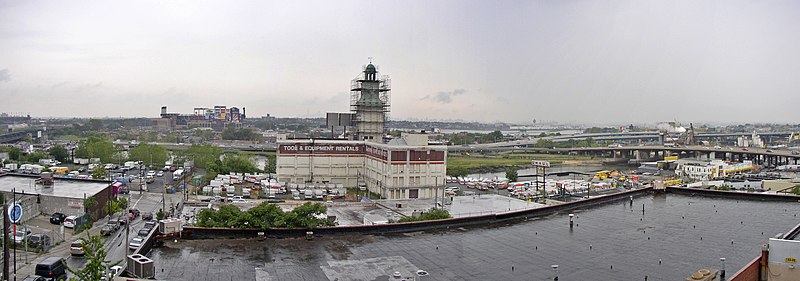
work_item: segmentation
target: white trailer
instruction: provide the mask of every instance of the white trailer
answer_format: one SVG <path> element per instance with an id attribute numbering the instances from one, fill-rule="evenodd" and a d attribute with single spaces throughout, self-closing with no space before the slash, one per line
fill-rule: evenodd
<path id="1" fill-rule="evenodd" d="M 17 163 L 9 163 L 4 165 L 4 168 L 10 171 L 14 171 L 18 169 L 19 168 Z"/>

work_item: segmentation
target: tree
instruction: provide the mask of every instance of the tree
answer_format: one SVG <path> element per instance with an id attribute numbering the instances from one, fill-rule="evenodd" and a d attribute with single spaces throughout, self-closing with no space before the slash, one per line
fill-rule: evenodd
<path id="1" fill-rule="evenodd" d="M 28 162 L 35 163 L 39 162 L 40 159 L 48 159 L 48 157 L 45 153 L 40 151 L 38 151 L 30 153 L 24 157 L 24 161 Z"/>
<path id="2" fill-rule="evenodd" d="M 216 133 L 212 130 L 195 129 L 193 132 L 193 135 L 200 138 L 205 141 L 209 141 L 214 139 L 216 137 Z"/>
<path id="3" fill-rule="evenodd" d="M 61 162 L 67 162 L 69 158 L 69 152 L 63 146 L 59 145 L 54 145 L 56 146 L 51 147 L 49 151 L 49 154 L 55 159 Z"/>
<path id="4" fill-rule="evenodd" d="M 129 150 L 129 159 L 133 161 L 141 161 L 146 164 L 151 166 L 164 164 L 169 157 L 167 150 L 162 146 L 154 144 L 141 144 Z"/>
<path id="5" fill-rule="evenodd" d="M 227 140 L 247 140 L 254 141 L 259 139 L 260 135 L 256 134 L 253 130 L 246 128 L 241 129 L 237 129 L 232 127 L 229 127 L 222 131 L 222 139 Z"/>
<path id="6" fill-rule="evenodd" d="M 106 171 L 104 166 L 100 165 L 99 165 L 92 171 L 92 175 L 91 173 L 93 179 L 104 179 L 106 176 Z"/>
<path id="7" fill-rule="evenodd" d="M 495 142 L 502 141 L 503 139 L 503 135 L 501 131 L 497 130 L 494 131 L 488 134 L 483 138 L 483 142 Z"/>
<path id="8" fill-rule="evenodd" d="M 200 168 L 208 168 L 210 164 L 214 163 L 214 162 L 219 160 L 223 150 L 218 147 L 207 144 L 200 145 L 194 144 L 186 150 L 185 154 L 187 158 L 193 158 L 195 167 Z"/>
<path id="9" fill-rule="evenodd" d="M 9 153 L 9 157 L 11 160 L 20 161 L 21 152 L 19 148 L 13 147 L 0 147 L 0 152 L 7 152 Z"/>
<path id="10" fill-rule="evenodd" d="M 89 197 L 85 199 L 84 200 L 84 212 L 88 214 L 93 209 L 98 205 L 98 201 L 93 197 Z M 90 220 L 93 220 L 96 219 L 91 216 L 90 215 Z M 88 226 L 91 227 L 91 223 L 87 223 Z"/>
<path id="11" fill-rule="evenodd" d="M 800 185 L 796 185 L 791 189 L 791 193 L 798 195 L 800 195 Z"/>
<path id="12" fill-rule="evenodd" d="M 105 264 L 105 260 L 107 256 L 102 237 L 99 235 L 90 234 L 85 238 L 80 238 L 84 252 L 84 259 L 86 262 L 83 269 L 76 269 L 68 268 L 69 272 L 75 276 L 69 279 L 75 281 L 92 281 L 101 280 L 105 272 L 106 267 L 114 266 L 120 263 L 119 261 L 113 264 Z"/>
<path id="13" fill-rule="evenodd" d="M 470 171 L 468 167 L 462 167 L 458 166 L 460 167 L 448 167 L 446 170 L 446 174 L 453 177 L 463 177 L 468 175 Z"/>
<path id="14" fill-rule="evenodd" d="M 276 155 L 274 154 L 269 154 L 271 155 L 267 155 L 267 165 L 265 171 L 265 172 L 270 173 L 276 173 Z"/>
<path id="15" fill-rule="evenodd" d="M 84 200 L 84 206 L 86 210 L 92 209 L 92 208 L 96 207 L 98 203 L 96 199 L 93 197 L 89 197 L 85 199 Z"/>
<path id="16" fill-rule="evenodd" d="M 326 214 L 327 209 L 323 204 L 307 202 L 302 205 L 297 207 L 290 211 L 285 220 L 285 227 L 294 227 L 298 228 L 307 227 L 314 227 L 331 225 L 330 221 L 318 217 L 323 216 Z"/>
<path id="17" fill-rule="evenodd" d="M 517 181 L 518 177 L 518 171 L 516 167 L 510 167 L 510 168 L 506 170 L 506 177 L 509 181 L 513 182 Z"/>
<path id="18" fill-rule="evenodd" d="M 422 213 L 418 218 L 410 217 L 406 217 L 402 218 L 397 222 L 408 222 L 425 221 L 430 220 L 447 219 L 452 217 L 447 210 L 437 208 L 433 208 L 428 211 Z"/>
<path id="19" fill-rule="evenodd" d="M 199 212 L 197 216 L 197 225 L 203 227 L 251 228 L 269 228 L 276 227 L 299 228 L 306 228 L 324 226 L 331 226 L 335 224 L 328 220 L 325 216 L 327 209 L 323 204 L 307 202 L 288 212 L 283 212 L 281 208 L 274 204 L 264 202 L 257 206 L 243 212 L 238 207 L 230 205 L 222 205 L 218 210 L 208 209 L 204 209 Z"/>
<path id="20" fill-rule="evenodd" d="M 89 122 L 90 123 L 86 125 L 89 130 L 94 131 L 100 131 L 102 128 L 103 130 L 103 124 L 101 120 L 97 119 L 90 119 Z"/>
<path id="21" fill-rule="evenodd" d="M 223 161 L 217 160 L 208 166 L 208 170 L 210 170 L 218 174 L 228 174 L 232 172 L 241 173 L 253 173 L 258 171 L 258 170 L 248 156 L 239 154 L 229 154 L 224 157 Z"/>
<path id="22" fill-rule="evenodd" d="M 101 136 L 91 136 L 86 139 L 80 142 L 77 149 L 75 151 L 75 156 L 81 158 L 100 158 L 101 161 L 105 163 L 112 163 L 115 152 L 114 146 L 112 142 L 108 141 L 105 137 Z"/>

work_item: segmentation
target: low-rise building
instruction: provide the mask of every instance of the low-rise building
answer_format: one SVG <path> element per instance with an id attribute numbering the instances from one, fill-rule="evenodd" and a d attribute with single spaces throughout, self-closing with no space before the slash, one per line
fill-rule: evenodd
<path id="1" fill-rule="evenodd" d="M 427 145 L 427 135 L 417 135 L 409 134 L 385 144 L 365 141 L 331 140 L 310 139 L 278 141 L 276 174 L 279 181 L 290 183 L 319 184 L 335 183 L 351 188 L 364 187 L 370 191 L 388 199 L 431 198 L 443 196 L 446 176 L 446 160 L 447 146 Z"/>
<path id="2" fill-rule="evenodd" d="M 13 202 L 16 192 L 16 199 L 21 205 L 23 209 L 23 214 L 21 221 L 26 221 L 40 214 L 51 214 L 57 212 L 69 215 L 80 216 L 87 212 L 95 218 L 100 218 L 107 215 L 103 207 L 115 196 L 110 181 L 66 179 L 57 178 L 52 185 L 42 185 L 34 183 L 38 176 L 33 176 L 9 174 L 0 175 L 0 190 L 9 204 Z M 87 209 L 84 204 L 86 198 L 94 198 L 96 204 Z"/>
<path id="3" fill-rule="evenodd" d="M 712 179 L 725 177 L 730 175 L 753 170 L 754 168 L 752 161 L 745 161 L 742 163 L 730 163 L 720 160 L 714 160 L 708 161 L 685 159 L 680 159 L 676 161 L 677 165 L 675 172 L 679 177 L 683 177 L 694 180 L 706 181 Z"/>

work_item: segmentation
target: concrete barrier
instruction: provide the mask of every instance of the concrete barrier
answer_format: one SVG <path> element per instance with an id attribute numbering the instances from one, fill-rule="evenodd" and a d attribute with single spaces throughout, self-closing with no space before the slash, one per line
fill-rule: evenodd
<path id="1" fill-rule="evenodd" d="M 679 187 L 667 187 L 667 192 L 694 196 L 695 195 L 713 197 L 718 197 L 735 199 L 769 201 L 781 201 L 796 202 L 800 201 L 800 196 L 796 195 L 786 194 L 756 193 L 752 192 L 741 192 L 717 190 L 695 188 Z"/>
<path id="2" fill-rule="evenodd" d="M 259 238 L 259 232 L 263 232 L 266 237 L 277 238 L 300 238 L 305 237 L 307 231 L 313 231 L 315 236 L 335 236 L 402 233 L 443 229 L 454 227 L 476 226 L 530 218 L 549 215 L 560 212 L 596 206 L 610 202 L 627 199 L 631 196 L 636 197 L 651 193 L 652 187 L 613 194 L 533 209 L 524 210 L 505 213 L 427 221 L 373 225 L 363 225 L 308 228 L 280 228 L 260 229 L 250 228 L 246 229 L 226 228 L 212 228 L 185 226 L 184 230 L 191 231 L 191 238 L 205 239 L 220 238 Z"/>

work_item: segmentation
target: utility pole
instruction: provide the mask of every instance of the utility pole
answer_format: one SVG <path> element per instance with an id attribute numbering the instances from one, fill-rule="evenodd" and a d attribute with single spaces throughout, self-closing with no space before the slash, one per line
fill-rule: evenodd
<path id="1" fill-rule="evenodd" d="M 16 265 L 16 243 L 14 243 L 13 265 L 13 276 L 14 276 L 13 280 L 16 281 L 17 266 Z M 16 192 L 15 188 L 12 188 L 13 198 L 13 203 L 16 204 Z M 16 224 L 13 224 L 13 234 L 16 235 L 16 230 L 17 232 L 16 225 Z"/>
<path id="2" fill-rule="evenodd" d="M 167 191 L 167 186 L 165 183 L 164 188 L 162 194 L 162 210 L 161 208 L 162 214 L 165 214 L 166 210 L 165 205 L 166 201 L 165 199 L 165 195 Z M 165 215 L 164 217 L 166 217 Z"/>
<path id="3" fill-rule="evenodd" d="M 8 227 L 10 223 L 10 220 L 8 216 L 8 205 L 5 199 L 5 196 L 0 192 L 0 198 L 3 202 L 3 280 L 8 281 L 9 279 L 9 264 L 8 262 L 10 258 L 9 247 L 8 248 L 9 242 L 9 234 Z"/>

